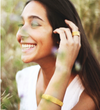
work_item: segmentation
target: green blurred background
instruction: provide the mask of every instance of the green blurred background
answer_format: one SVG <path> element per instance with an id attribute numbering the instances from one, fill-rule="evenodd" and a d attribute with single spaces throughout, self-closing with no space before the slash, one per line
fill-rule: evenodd
<path id="1" fill-rule="evenodd" d="M 17 95 L 17 91 L 15 77 L 17 71 L 28 66 L 32 65 L 32 63 L 28 64 L 25 64 L 22 62 L 20 57 L 21 55 L 20 47 L 16 39 L 16 35 L 18 28 L 18 17 L 21 13 L 24 5 L 27 0 L 2 0 L 1 3 L 1 23 L 2 23 L 0 27 L 1 35 L 0 33 L 1 56 L 1 81 L 0 79 L 1 87 L 1 105 L 0 105 L 2 110 L 17 110 L 18 108 L 19 99 Z M 82 21 L 83 26 L 85 30 L 87 37 L 92 48 L 100 64 L 100 0 L 71 0 L 74 4 L 77 10 Z"/>

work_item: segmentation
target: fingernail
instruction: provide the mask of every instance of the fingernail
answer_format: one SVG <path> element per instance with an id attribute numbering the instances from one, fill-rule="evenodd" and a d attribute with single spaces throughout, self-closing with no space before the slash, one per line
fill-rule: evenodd
<path id="1" fill-rule="evenodd" d="M 53 30 L 54 33 L 56 33 L 56 30 Z"/>
<path id="2" fill-rule="evenodd" d="M 66 22 L 69 20 L 65 19 L 65 23 Z"/>

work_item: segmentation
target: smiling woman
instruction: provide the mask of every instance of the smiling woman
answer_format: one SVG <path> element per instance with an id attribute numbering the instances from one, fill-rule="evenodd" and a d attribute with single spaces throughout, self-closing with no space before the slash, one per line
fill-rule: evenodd
<path id="1" fill-rule="evenodd" d="M 21 15 L 22 23 L 19 24 L 20 27 L 16 35 L 17 39 L 20 44 L 22 51 L 22 55 L 21 57 L 24 63 L 36 62 L 38 65 L 25 68 L 17 73 L 16 78 L 19 96 L 21 100 L 20 105 L 20 110 L 52 110 L 50 109 L 57 110 L 99 110 L 100 106 L 100 98 L 99 100 L 100 94 L 100 66 L 93 54 L 91 50 L 88 42 L 85 35 L 78 15 L 72 3 L 68 0 L 29 0 L 26 4 Z M 77 61 L 80 67 L 80 68 L 76 70 Z"/>
<path id="2" fill-rule="evenodd" d="M 34 61 L 38 63 L 39 59 L 44 58 L 49 55 L 51 54 L 51 52 L 53 44 L 52 37 L 51 38 L 52 34 L 52 28 L 46 16 L 46 11 L 44 7 L 39 3 L 35 2 L 32 2 L 30 3 L 25 7 L 21 16 L 23 20 L 23 25 L 19 30 L 17 34 L 17 38 L 19 42 L 22 46 L 22 59 L 23 61 L 29 63 L 27 62 L 32 62 Z M 23 36 L 23 35 L 23 30 L 26 35 Z M 27 40 L 24 36 L 26 36 L 27 34 Z M 41 9 L 40 11 L 38 10 Z M 48 32 L 47 30 L 48 28 Z M 44 51 L 45 49 L 45 53 Z"/>

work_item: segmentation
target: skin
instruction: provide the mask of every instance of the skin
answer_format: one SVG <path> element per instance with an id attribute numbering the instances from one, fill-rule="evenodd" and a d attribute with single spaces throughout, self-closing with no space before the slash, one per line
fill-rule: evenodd
<path id="1" fill-rule="evenodd" d="M 49 110 L 53 109 L 54 110 L 61 110 L 61 107 L 51 102 L 52 103 L 46 103 L 48 102 L 44 99 L 40 99 L 40 94 L 44 93 L 53 96 L 62 101 L 63 101 L 64 96 L 66 89 L 75 76 L 71 72 L 73 65 L 81 47 L 81 37 L 79 36 L 72 36 L 71 31 L 78 31 L 78 27 L 73 23 L 71 21 L 65 20 L 65 23 L 70 26 L 67 28 L 61 27 L 53 31 L 51 26 L 47 18 L 46 13 L 45 7 L 40 3 L 36 1 L 31 1 L 31 2 L 27 4 L 23 11 L 21 17 L 22 15 L 23 21 L 23 25 L 19 30 L 16 37 L 21 46 L 21 48 L 23 43 L 28 44 L 32 43 L 36 45 L 35 47 L 31 49 L 27 49 L 23 51 L 22 52 L 22 59 L 24 63 L 34 62 L 38 63 L 41 67 L 38 77 L 36 88 L 37 108 L 37 110 L 42 110 L 44 109 Z M 84 91 L 81 95 L 79 102 L 78 102 L 72 110 L 95 110 L 95 106 L 94 102 L 91 97 L 88 96 Z M 55 57 L 52 53 L 53 43 L 52 37 L 52 33 L 58 33 L 60 36 L 61 41 L 58 49 L 58 53 L 56 59 Z M 39 25 L 34 27 L 30 24 L 35 21 L 34 20 L 39 23 Z M 60 55 L 60 53 L 64 53 L 64 58 L 62 59 Z M 55 84 L 59 84 L 59 85 L 56 89 L 54 86 Z M 30 16 L 36 16 L 31 18 L 30 20 Z M 24 31 L 28 34 L 23 33 L 23 29 Z M 24 37 L 25 35 L 26 37 L 26 38 Z M 60 71 L 59 69 L 60 67 Z"/>
<path id="2" fill-rule="evenodd" d="M 23 62 L 27 63 L 35 61 L 34 62 L 40 63 L 39 64 L 43 63 L 43 60 L 42 61 L 41 63 L 41 59 L 44 59 L 45 60 L 49 58 L 51 59 L 49 60 L 54 59 L 52 55 L 51 56 L 51 51 L 53 46 L 52 37 L 52 30 L 53 32 L 51 25 L 49 23 L 48 19 L 47 19 L 45 10 L 41 4 L 38 5 L 38 4 L 34 2 L 35 3 L 31 2 L 33 3 L 29 3 L 24 9 L 21 15 L 23 23 L 22 21 L 23 26 L 19 29 L 19 30 L 17 34 L 17 39 L 22 46 L 23 43 L 27 44 L 31 44 L 30 43 L 36 44 L 35 48 L 27 51 L 26 52 L 22 52 L 22 58 Z M 37 10 L 39 9 L 39 5 L 41 10 Z M 37 26 L 35 26 L 35 23 L 37 23 Z M 22 36 L 26 36 L 26 38 L 24 37 Z M 33 23 L 33 27 L 32 25 Z M 47 30 L 48 28 L 48 32 Z M 45 53 L 44 51 L 45 49 Z M 34 17 L 31 17 L 32 16 Z M 25 35 L 26 34 L 28 35 Z M 23 51 L 23 48 L 22 49 Z"/>

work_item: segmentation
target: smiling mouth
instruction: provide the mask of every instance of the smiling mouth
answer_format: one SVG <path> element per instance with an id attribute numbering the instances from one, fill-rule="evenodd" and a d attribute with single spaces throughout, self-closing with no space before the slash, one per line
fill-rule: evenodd
<path id="1" fill-rule="evenodd" d="M 26 44 L 21 44 L 22 50 L 22 52 L 27 52 L 32 49 L 36 47 L 36 44 L 32 44 L 24 43 Z"/>
<path id="2" fill-rule="evenodd" d="M 22 44 L 22 48 L 34 48 L 36 45 L 37 44 Z"/>

